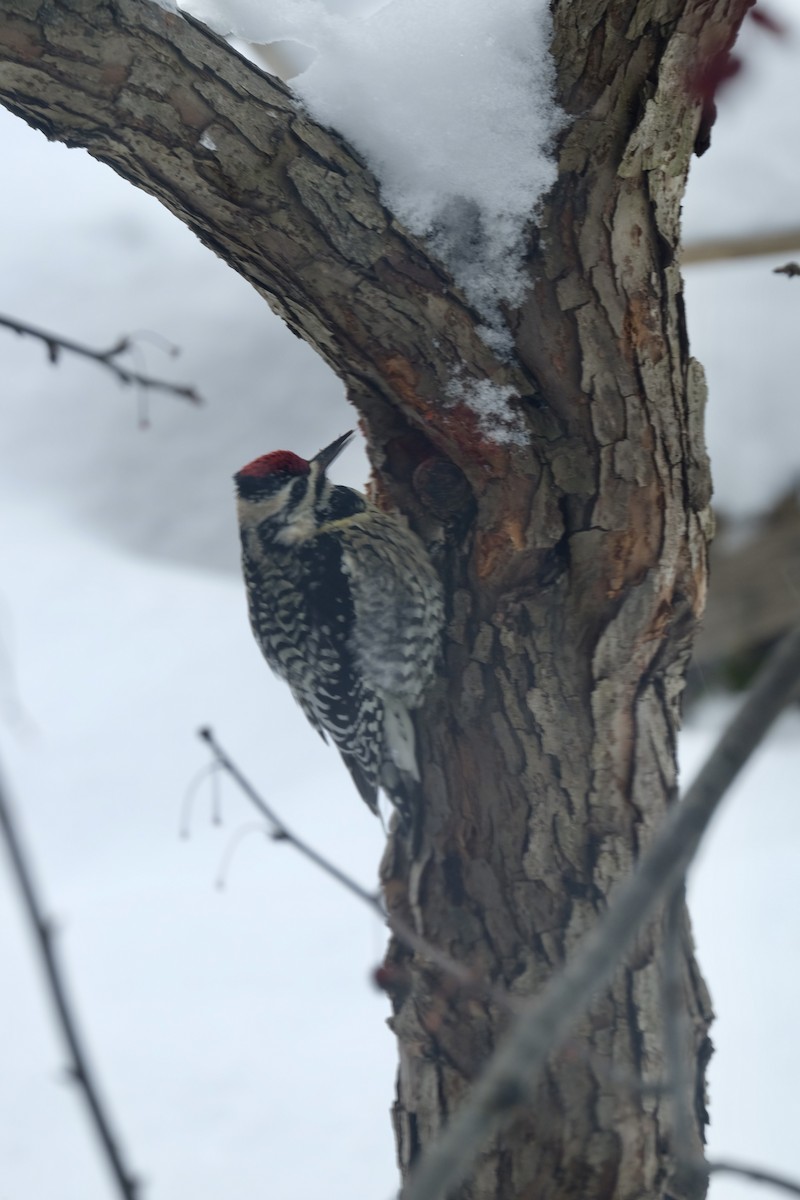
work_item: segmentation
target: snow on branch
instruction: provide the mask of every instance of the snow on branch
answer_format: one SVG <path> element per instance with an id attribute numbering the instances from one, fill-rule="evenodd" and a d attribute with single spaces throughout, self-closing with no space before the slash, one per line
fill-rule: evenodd
<path id="1" fill-rule="evenodd" d="M 364 157 L 380 182 L 382 202 L 414 233 L 425 238 L 490 326 L 500 327 L 498 302 L 519 303 L 524 296 L 526 227 L 557 175 L 552 143 L 565 118 L 554 103 L 555 69 L 549 53 L 552 24 L 547 0 L 407 0 L 274 0 L 184 0 L 184 7 L 220 33 L 237 35 L 253 43 L 303 48 L 308 66 L 292 77 L 291 86 L 317 121 L 343 135 Z"/>
<path id="2" fill-rule="evenodd" d="M 309 342 L 343 379 L 369 381 L 368 397 L 355 388 L 354 401 L 396 409 L 410 425 L 437 431 L 462 469 L 474 466 L 474 437 L 464 437 L 438 402 L 465 362 L 476 379 L 487 378 L 523 397 L 537 390 L 524 365 L 499 359 L 486 337 L 486 325 L 444 271 L 428 244 L 391 218 L 370 165 L 338 135 L 314 121 L 304 104 L 279 79 L 266 75 L 199 21 L 138 0 L 123 0 L 78 11 L 65 0 L 53 0 L 45 22 L 39 0 L 0 0 L 0 103 L 48 136 L 85 149 L 126 179 L 157 198 L 260 293 L 291 330 Z M 466 209 L 455 224 L 471 245 Z M 509 334 L 504 327 L 496 336 L 506 346 Z"/>

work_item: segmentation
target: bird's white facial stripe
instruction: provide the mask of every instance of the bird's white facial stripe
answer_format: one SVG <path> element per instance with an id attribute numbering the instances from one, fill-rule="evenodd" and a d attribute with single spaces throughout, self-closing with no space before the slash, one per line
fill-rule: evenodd
<path id="1" fill-rule="evenodd" d="M 273 535 L 276 542 L 283 545 L 292 545 L 303 541 L 313 536 L 317 529 L 314 510 L 315 496 L 313 469 L 312 476 L 301 481 L 297 478 L 290 479 L 276 492 L 259 500 L 245 499 L 238 502 L 240 524 L 251 527 L 260 525 L 266 521 L 275 521 L 276 528 Z M 292 491 L 305 483 L 305 491 L 299 501 L 295 502 Z"/>
<path id="2" fill-rule="evenodd" d="M 299 543 L 313 536 L 316 531 L 316 525 L 314 519 L 313 509 L 311 505 L 304 505 L 293 514 L 291 522 L 285 525 L 277 534 L 275 539 L 279 544 L 288 545 Z"/>

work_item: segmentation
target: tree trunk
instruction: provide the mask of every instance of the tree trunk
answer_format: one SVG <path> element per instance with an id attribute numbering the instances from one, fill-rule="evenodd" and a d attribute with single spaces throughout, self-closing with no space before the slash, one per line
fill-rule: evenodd
<path id="1" fill-rule="evenodd" d="M 403 509 L 427 538 L 447 584 L 450 615 L 442 675 L 419 723 L 425 807 L 416 840 L 392 839 L 382 868 L 388 903 L 429 941 L 517 996 L 534 995 L 604 908 L 609 894 L 648 842 L 676 791 L 675 742 L 684 669 L 705 596 L 710 484 L 703 439 L 704 375 L 688 353 L 679 268 L 679 212 L 690 156 L 707 117 L 689 84 L 701 64 L 726 50 L 749 0 L 556 0 L 553 44 L 560 102 L 571 117 L 559 144 L 559 178 L 530 237 L 530 290 L 522 307 L 506 315 L 517 346 L 513 361 L 499 361 L 478 334 L 479 321 L 441 265 L 382 208 L 375 179 L 348 146 L 297 109 L 288 88 L 260 73 L 206 29 L 150 4 L 88 0 L 0 0 L 0 100 L 51 137 L 81 146 L 162 201 L 248 280 L 344 379 L 368 437 L 379 496 Z M 689 1195 L 675 1173 L 674 1132 L 665 1098 L 639 1085 L 662 1082 L 666 1073 L 661 1004 L 661 919 L 642 932 L 635 952 L 553 1063 L 536 1099 L 486 1150 L 460 1195 L 471 1200 L 566 1197 L 623 1198 Z M 390 972 L 400 1064 L 395 1120 L 403 1172 L 457 1106 L 503 1031 L 505 1013 L 448 982 L 423 956 L 392 945 Z M 710 1007 L 685 921 L 682 972 L 695 1147 L 701 1144 Z M 501 445 L 482 431 L 467 406 L 442 401 L 454 379 L 466 376 L 512 390 L 528 445 Z"/>
<path id="2" fill-rule="evenodd" d="M 503 493 L 483 500 L 472 543 L 453 575 L 453 614 L 441 697 L 446 718 L 426 725 L 426 837 L 413 858 L 397 845 L 385 868 L 393 903 L 431 941 L 519 995 L 535 993 L 597 917 L 618 879 L 629 871 L 676 791 L 675 742 L 684 669 L 705 596 L 710 484 L 703 439 L 704 375 L 688 354 L 679 271 L 679 206 L 699 121 L 687 89 L 702 32 L 711 55 L 726 35 L 708 7 L 662 6 L 660 24 L 649 24 L 641 7 L 616 5 L 601 16 L 591 4 L 557 8 L 555 42 L 562 101 L 577 117 L 561 146 L 559 181 L 541 222 L 531 293 L 519 316 L 516 352 L 537 383 L 533 472 L 511 463 Z M 655 1083 L 666 1076 L 662 1015 L 661 921 L 644 932 L 632 960 L 584 1021 L 570 1053 L 554 1061 L 534 1106 L 484 1154 L 464 1197 L 635 1197 L 685 1194 L 675 1179 L 669 1103 L 637 1092 L 633 1080 Z M 420 965 L 412 988 L 397 997 L 395 1022 L 402 1053 L 395 1121 L 405 1168 L 456 1106 L 502 1029 L 502 1014 L 445 991 L 441 979 Z M 683 970 L 697 1144 L 702 1136 L 710 1002 L 694 959 L 687 921 Z M 407 967 L 405 950 L 395 945 L 393 958 Z"/>

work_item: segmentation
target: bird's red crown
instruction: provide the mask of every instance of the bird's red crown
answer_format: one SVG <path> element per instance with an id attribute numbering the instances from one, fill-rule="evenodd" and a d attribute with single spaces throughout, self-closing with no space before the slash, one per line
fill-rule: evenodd
<path id="1" fill-rule="evenodd" d="M 280 474 L 297 476 L 309 473 L 310 465 L 308 461 L 290 451 L 279 450 L 260 456 L 242 468 L 238 475 L 253 479 L 265 479 L 270 476 Z"/>

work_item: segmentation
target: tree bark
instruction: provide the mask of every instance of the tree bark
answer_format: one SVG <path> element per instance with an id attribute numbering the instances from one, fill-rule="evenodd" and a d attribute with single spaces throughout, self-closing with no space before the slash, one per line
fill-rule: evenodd
<path id="1" fill-rule="evenodd" d="M 388 904 L 431 942 L 517 996 L 534 995 L 592 923 L 657 826 L 676 791 L 675 743 L 684 670 L 705 597 L 710 485 L 703 439 L 704 380 L 688 349 L 679 268 L 679 210 L 691 153 L 707 116 L 689 84 L 699 66 L 728 47 L 749 0 L 556 0 L 553 11 L 559 100 L 570 118 L 558 146 L 559 178 L 530 234 L 530 292 L 519 310 L 506 312 L 517 355 L 502 362 L 480 338 L 479 321 L 441 264 L 381 205 L 378 184 L 353 149 L 298 108 L 290 92 L 193 22 L 138 0 L 0 0 L 0 101 L 52 138 L 82 147 L 158 198 L 252 284 L 343 378 L 367 434 L 378 496 L 404 510 L 428 541 L 447 584 L 450 616 L 441 677 L 419 722 L 425 807 L 417 839 L 392 838 L 382 868 Z M 636 1085 L 662 1082 L 667 1070 L 661 1007 L 663 921 L 643 929 L 636 951 L 578 1028 L 570 1052 L 556 1058 L 536 1099 L 484 1153 L 461 1195 L 465 1199 L 674 1197 L 692 1194 L 677 1175 L 673 1122 L 663 1094 Z M 504 1012 L 448 983 L 426 958 L 394 944 L 388 954 L 400 1060 L 395 1122 L 404 1173 L 458 1104 L 503 1032 Z M 699 1154 L 705 1118 L 704 1079 L 711 1011 L 684 912 L 681 973 L 693 1143 L 682 1152 Z M 504 446 L 485 434 L 468 406 L 444 400 L 453 381 L 464 376 L 509 388 L 529 445 Z"/>

